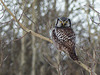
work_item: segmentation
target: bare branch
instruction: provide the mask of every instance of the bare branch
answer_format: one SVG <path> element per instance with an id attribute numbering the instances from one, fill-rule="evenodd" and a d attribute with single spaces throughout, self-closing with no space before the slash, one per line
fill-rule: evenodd
<path id="1" fill-rule="evenodd" d="M 97 13 L 100 14 L 100 12 L 99 12 L 96 10 L 90 5 L 88 6 Z"/>
<path id="2" fill-rule="evenodd" d="M 18 39 L 15 39 L 14 42 L 19 40 L 26 36 L 27 33 L 26 32 L 23 36 Z"/>
<path id="3" fill-rule="evenodd" d="M 92 22 L 99 25 L 100 23 L 95 22 L 92 18 L 90 18 Z"/>

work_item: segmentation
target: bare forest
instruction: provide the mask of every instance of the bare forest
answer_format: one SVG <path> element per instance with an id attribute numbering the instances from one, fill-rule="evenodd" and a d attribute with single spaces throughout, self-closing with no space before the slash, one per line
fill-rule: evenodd
<path id="1" fill-rule="evenodd" d="M 100 1 L 98 0 L 0 0 L 0 75 L 100 75 Z M 76 37 L 75 51 L 76 51 L 78 58 L 79 56 L 79 61 L 75 61 L 70 58 L 69 55 L 62 51 L 57 50 L 53 44 L 51 37 L 51 29 L 55 27 L 55 23 L 57 18 L 62 16 L 70 18 L 72 25 L 72 27 L 75 33 Z"/>

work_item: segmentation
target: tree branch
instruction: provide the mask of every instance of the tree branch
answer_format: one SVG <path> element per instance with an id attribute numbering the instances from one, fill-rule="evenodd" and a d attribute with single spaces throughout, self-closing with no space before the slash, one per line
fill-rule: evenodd
<path id="1" fill-rule="evenodd" d="M 43 36 L 39 34 L 34 32 L 31 30 L 30 30 L 24 26 L 24 25 L 19 22 L 13 14 L 7 7 L 2 0 L 0 0 L 3 5 L 5 8 L 10 14 L 13 18 L 20 26 L 23 30 L 30 33 L 35 36 L 47 41 L 51 43 L 53 43 L 51 39 L 50 41 L 50 39 Z M 84 64 L 80 61 L 73 61 L 76 63 L 86 70 L 90 73 L 91 73 L 91 68 Z M 95 75 L 97 75 L 96 72 Z"/>
<path id="2" fill-rule="evenodd" d="M 100 14 L 100 12 L 99 12 L 96 10 L 90 5 L 88 6 L 97 13 Z"/>

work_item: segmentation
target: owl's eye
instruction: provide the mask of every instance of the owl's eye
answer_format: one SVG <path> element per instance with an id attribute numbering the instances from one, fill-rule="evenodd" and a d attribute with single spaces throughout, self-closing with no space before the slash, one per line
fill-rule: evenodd
<path id="1" fill-rule="evenodd" d="M 62 23 L 62 21 L 59 22 Z"/>
<path id="2" fill-rule="evenodd" d="M 67 20 L 66 23 L 68 22 Z"/>
<path id="3" fill-rule="evenodd" d="M 66 21 L 65 24 L 66 24 L 65 27 L 69 27 L 70 26 L 69 21 Z"/>

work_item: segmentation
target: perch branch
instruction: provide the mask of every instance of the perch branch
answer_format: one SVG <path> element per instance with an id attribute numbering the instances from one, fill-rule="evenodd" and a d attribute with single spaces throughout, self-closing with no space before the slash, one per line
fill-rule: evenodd
<path id="1" fill-rule="evenodd" d="M 24 25 L 19 22 L 13 14 L 7 7 L 2 0 L 0 0 L 3 5 L 5 8 L 10 14 L 13 18 L 20 26 L 23 30 L 30 33 L 35 36 L 47 41 L 51 43 L 53 43 L 51 39 L 50 41 L 50 39 L 43 36 L 39 34 L 34 32 L 31 30 L 30 30 L 24 26 Z M 91 73 L 91 68 L 84 64 L 80 61 L 73 61 L 76 63 L 86 70 L 90 73 Z M 96 72 L 95 75 L 97 75 Z"/>

